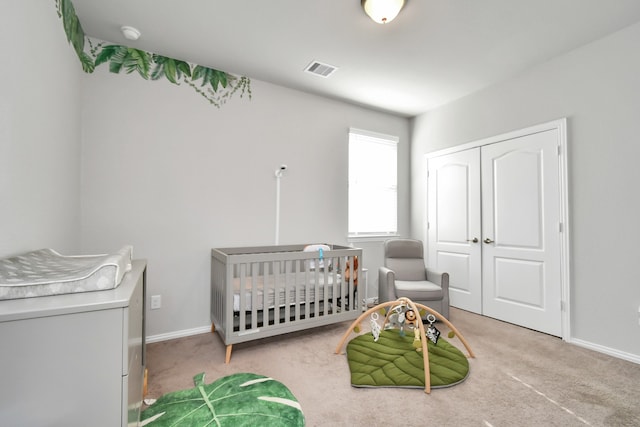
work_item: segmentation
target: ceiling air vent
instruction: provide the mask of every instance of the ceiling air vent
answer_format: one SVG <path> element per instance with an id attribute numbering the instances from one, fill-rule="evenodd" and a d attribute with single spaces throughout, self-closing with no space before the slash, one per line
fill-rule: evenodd
<path id="1" fill-rule="evenodd" d="M 306 72 L 322 77 L 326 78 L 333 74 L 338 68 L 334 66 L 316 61 L 312 61 L 305 69 Z"/>

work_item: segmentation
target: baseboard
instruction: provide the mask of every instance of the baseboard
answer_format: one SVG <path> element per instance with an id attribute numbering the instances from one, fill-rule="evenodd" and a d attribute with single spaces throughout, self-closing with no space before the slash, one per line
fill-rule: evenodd
<path id="1" fill-rule="evenodd" d="M 158 342 L 185 337 L 211 332 L 211 325 L 185 330 L 176 331 L 168 333 L 148 336 L 146 338 L 146 343 Z"/>
<path id="2" fill-rule="evenodd" d="M 621 351 L 597 344 L 590 342 L 574 338 L 569 341 L 569 343 L 592 350 L 635 363 L 640 365 L 640 356 L 633 354 Z"/>

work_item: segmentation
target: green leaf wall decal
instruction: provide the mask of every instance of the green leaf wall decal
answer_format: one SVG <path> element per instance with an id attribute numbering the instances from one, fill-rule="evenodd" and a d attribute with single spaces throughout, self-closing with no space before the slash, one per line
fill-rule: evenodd
<path id="1" fill-rule="evenodd" d="M 170 81 L 175 84 L 179 84 L 178 80 L 183 77 L 183 73 L 186 77 L 191 77 L 191 69 L 188 63 L 171 58 L 155 54 L 153 56 L 153 62 L 155 63 L 155 67 L 151 75 L 152 80 L 156 80 L 164 76 Z"/>
<path id="2" fill-rule="evenodd" d="M 137 71 L 140 76 L 145 79 L 158 80 L 163 77 L 173 84 L 178 84 L 181 79 L 197 93 L 203 97 L 218 108 L 239 90 L 241 98 L 246 93 L 251 100 L 250 78 L 244 76 L 240 77 L 218 70 L 198 65 L 192 65 L 187 62 L 120 45 L 107 44 L 103 42 L 93 45 L 90 39 L 86 37 L 71 0 L 55 0 L 58 15 L 62 20 L 67 39 L 77 53 L 84 71 L 91 74 L 97 66 L 108 63 L 110 72 L 119 73 L 123 70 L 128 74 Z M 90 48 L 89 53 L 84 52 L 85 39 L 89 41 Z M 201 80 L 200 88 L 194 83 Z"/>
<path id="3" fill-rule="evenodd" d="M 57 0 L 58 12 L 59 16 L 61 16 L 63 20 L 63 24 L 67 38 L 74 48 L 76 52 L 81 59 L 84 49 L 85 35 L 72 3 L 71 0 Z"/>
<path id="4" fill-rule="evenodd" d="M 199 65 L 194 68 L 192 79 L 193 77 L 193 81 L 202 79 L 202 83 L 201 86 L 204 86 L 208 83 L 211 87 L 213 91 L 217 90 L 219 85 L 222 85 L 222 87 L 227 87 L 228 81 L 226 73 L 221 71 L 205 67 Z"/>

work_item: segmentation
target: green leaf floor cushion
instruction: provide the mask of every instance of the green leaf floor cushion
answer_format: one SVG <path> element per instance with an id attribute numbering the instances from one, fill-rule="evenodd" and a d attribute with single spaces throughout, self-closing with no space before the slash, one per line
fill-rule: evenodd
<path id="1" fill-rule="evenodd" d="M 166 394 L 161 397 L 141 414 L 142 426 L 160 427 L 169 426 L 258 426 L 305 426 L 305 420 L 300 405 L 288 388 L 281 383 L 270 378 L 250 373 L 240 373 L 221 378 L 208 385 L 204 385 L 204 373 L 194 376 L 195 388 Z"/>
<path id="2" fill-rule="evenodd" d="M 352 339 L 347 345 L 347 357 L 351 375 L 351 385 L 357 387 L 395 387 L 424 388 L 424 362 L 422 352 L 418 352 L 413 345 L 413 334 L 402 337 L 397 329 L 381 331 L 379 340 L 375 343 L 371 333 L 362 334 Z M 465 380 L 469 372 L 469 362 L 463 353 L 443 338 L 439 338 L 437 345 L 428 340 L 430 379 L 432 388 L 452 386 Z"/>

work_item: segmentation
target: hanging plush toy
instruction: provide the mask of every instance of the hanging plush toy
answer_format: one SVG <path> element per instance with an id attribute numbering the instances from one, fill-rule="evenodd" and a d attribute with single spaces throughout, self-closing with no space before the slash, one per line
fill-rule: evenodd
<path id="1" fill-rule="evenodd" d="M 385 330 L 397 328 L 401 327 L 400 326 L 398 319 L 399 319 L 399 313 L 398 308 L 400 307 L 395 307 L 391 309 L 392 313 L 388 315 L 387 322 L 385 325 Z"/>
<path id="2" fill-rule="evenodd" d="M 417 316 L 414 310 L 409 307 L 404 313 L 405 324 L 409 329 L 413 329 L 414 333 L 414 338 L 413 345 L 417 351 L 422 351 L 421 342 L 420 332 L 419 328 L 417 324 Z"/>
<path id="3" fill-rule="evenodd" d="M 398 318 L 397 319 L 399 326 L 400 332 L 399 330 L 399 334 L 402 338 L 403 337 L 405 336 L 405 332 L 404 330 L 406 319 L 405 312 L 401 310 L 398 314 Z"/>
<path id="4" fill-rule="evenodd" d="M 414 327 L 414 338 L 413 345 L 416 349 L 416 351 L 421 352 L 422 350 L 422 346 L 420 334 L 420 331 L 418 327 Z"/>
<path id="5" fill-rule="evenodd" d="M 412 309 L 407 309 L 405 313 L 405 321 L 408 327 L 413 328 L 417 327 L 416 320 L 417 322 L 417 317 L 415 313 Z"/>
<path id="6" fill-rule="evenodd" d="M 438 339 L 441 333 L 440 332 L 433 324 L 434 323 L 436 319 L 434 315 L 433 314 L 429 314 L 428 316 L 427 314 L 427 321 L 429 322 L 429 326 L 427 328 L 425 333 L 428 338 L 435 344 L 437 344 Z"/>
<path id="7" fill-rule="evenodd" d="M 377 323 L 378 318 L 378 314 L 374 312 L 371 314 L 371 318 L 370 322 L 371 326 L 371 331 L 374 338 L 374 342 L 377 342 L 379 338 L 381 330 L 381 328 L 378 322 Z"/>

